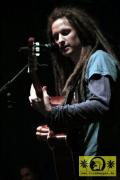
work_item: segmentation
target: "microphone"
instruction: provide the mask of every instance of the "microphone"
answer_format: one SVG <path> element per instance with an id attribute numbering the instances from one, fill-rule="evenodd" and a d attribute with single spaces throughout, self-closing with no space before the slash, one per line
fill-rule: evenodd
<path id="1" fill-rule="evenodd" d="M 56 47 L 56 45 L 48 43 L 44 44 L 40 44 L 39 42 L 35 42 L 34 45 L 38 48 L 45 48 L 50 49 Z M 29 46 L 22 46 L 24 47 L 20 47 L 19 50 L 19 51 L 26 50 L 30 50 Z"/>
<path id="2" fill-rule="evenodd" d="M 45 43 L 47 44 L 40 44 L 37 46 L 50 49 L 56 46 L 54 45 L 56 44 Z"/>
<path id="3" fill-rule="evenodd" d="M 35 42 L 35 38 L 33 37 L 29 37 L 28 40 L 28 46 L 24 46 L 19 48 L 18 52 L 25 51 L 31 51 L 32 50 L 34 52 L 38 52 L 39 54 L 41 49 L 44 50 L 48 49 L 53 50 L 54 50 L 58 49 L 58 45 L 53 43 L 48 43 L 42 44 L 39 42 Z"/>

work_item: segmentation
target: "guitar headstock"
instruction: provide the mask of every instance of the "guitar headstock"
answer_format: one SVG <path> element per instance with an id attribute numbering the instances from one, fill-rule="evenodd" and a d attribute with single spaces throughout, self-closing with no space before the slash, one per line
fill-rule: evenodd
<path id="1" fill-rule="evenodd" d="M 30 73 L 32 78 L 32 82 L 36 91 L 37 95 L 37 96 L 41 98 L 42 96 L 42 92 L 41 88 L 42 88 L 40 84 L 38 74 L 37 75 L 38 65 L 39 65 L 38 62 L 38 56 L 40 56 L 40 49 L 39 42 L 35 42 L 35 38 L 34 37 L 30 37 L 28 40 L 28 49 L 29 47 L 28 56 L 28 73 Z"/>
<path id="2" fill-rule="evenodd" d="M 35 42 L 35 38 L 34 37 L 30 37 L 28 40 L 28 73 L 30 73 L 34 71 L 37 71 L 38 65 L 38 61 L 37 57 L 40 56 L 40 51 L 39 42 Z"/>
<path id="3" fill-rule="evenodd" d="M 30 37 L 28 40 L 28 46 L 31 50 L 32 55 L 36 56 L 40 56 L 40 43 L 39 42 L 35 42 L 35 38 L 34 37 Z"/>

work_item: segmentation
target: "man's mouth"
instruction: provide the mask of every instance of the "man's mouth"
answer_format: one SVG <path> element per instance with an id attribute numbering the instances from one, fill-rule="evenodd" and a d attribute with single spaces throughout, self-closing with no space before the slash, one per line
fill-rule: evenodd
<path id="1" fill-rule="evenodd" d="M 64 50 L 66 50 L 70 47 L 67 45 L 63 46 L 59 49 Z"/>

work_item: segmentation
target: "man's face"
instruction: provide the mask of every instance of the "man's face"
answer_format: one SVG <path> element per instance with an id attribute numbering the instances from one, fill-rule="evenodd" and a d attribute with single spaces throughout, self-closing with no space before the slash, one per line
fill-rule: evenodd
<path id="1" fill-rule="evenodd" d="M 80 53 L 81 44 L 80 40 L 77 34 L 75 29 L 72 27 L 67 19 L 68 18 L 63 17 L 61 18 L 60 18 L 54 21 L 52 25 L 52 33 L 55 44 L 57 44 L 61 53 L 65 56 L 73 58 L 72 57 L 73 55 L 78 53 L 78 50 Z"/>

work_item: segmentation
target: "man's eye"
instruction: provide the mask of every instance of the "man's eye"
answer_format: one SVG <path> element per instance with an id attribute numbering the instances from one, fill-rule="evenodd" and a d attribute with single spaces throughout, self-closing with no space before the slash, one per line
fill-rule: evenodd
<path id="1" fill-rule="evenodd" d="M 60 33 L 65 36 L 69 34 L 70 32 L 70 30 L 64 30 Z"/>
<path id="2" fill-rule="evenodd" d="M 53 37 L 54 40 L 58 40 L 58 36 L 60 35 L 57 34 L 56 33 Z"/>

